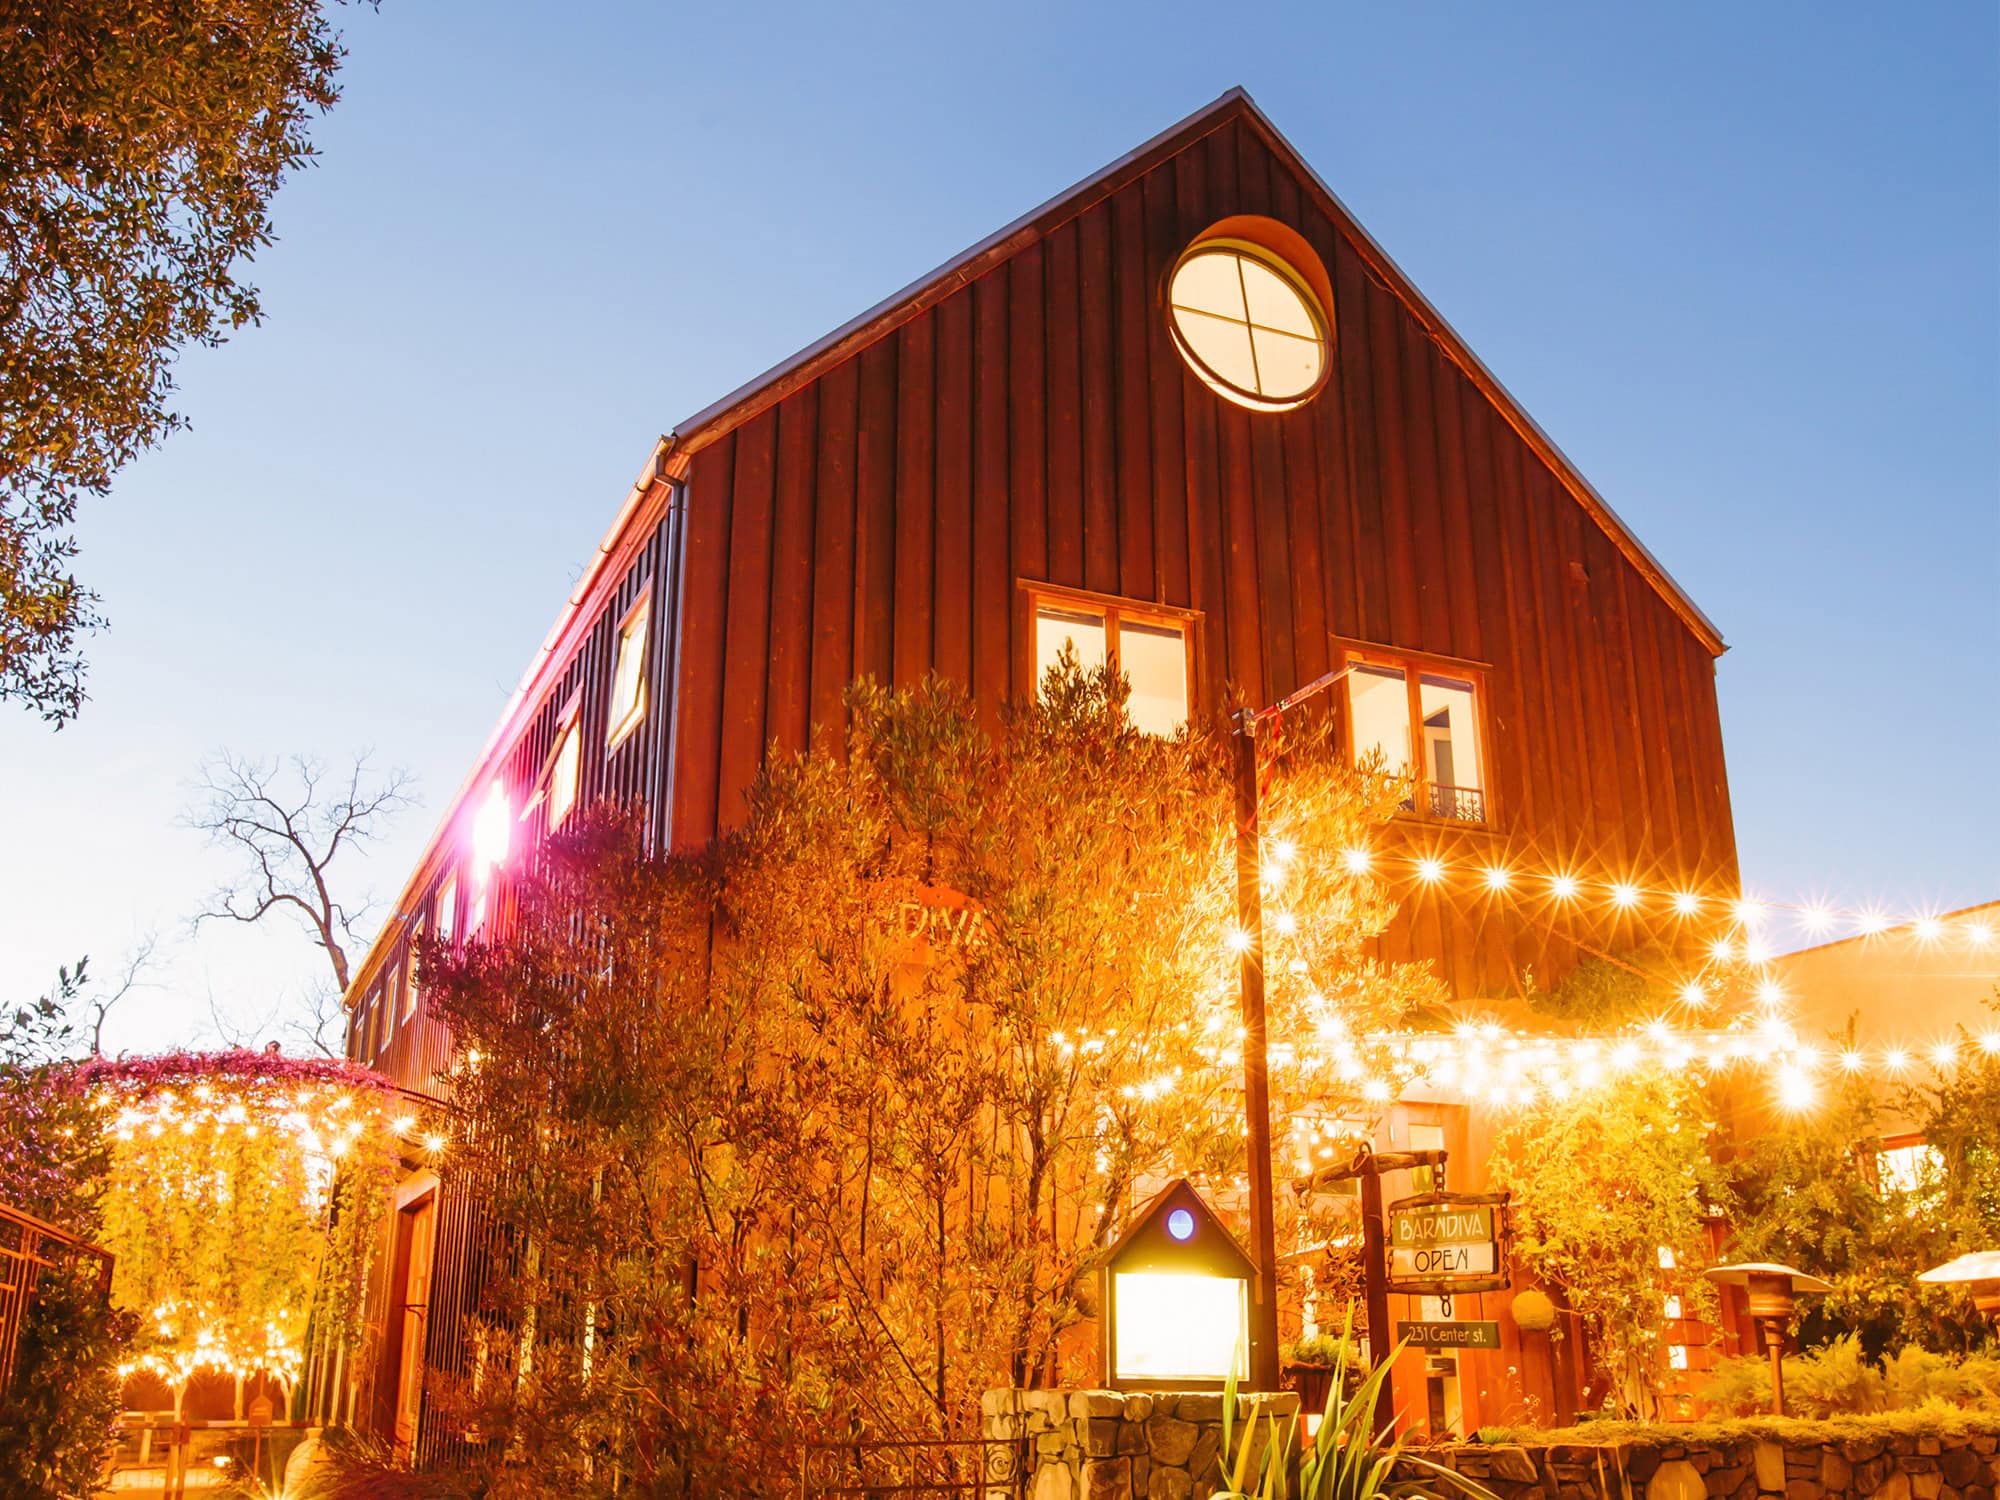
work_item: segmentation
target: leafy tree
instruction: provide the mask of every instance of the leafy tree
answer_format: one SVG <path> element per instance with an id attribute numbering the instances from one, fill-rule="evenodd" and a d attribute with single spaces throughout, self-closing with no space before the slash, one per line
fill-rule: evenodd
<path id="1" fill-rule="evenodd" d="M 1120 1217 L 1165 1176 L 1188 1172 L 1224 1196 L 1243 1171 L 1234 987 L 1232 821 L 1224 742 L 1207 728 L 1170 742 L 1138 735 L 1123 717 L 1123 680 L 1069 662 L 995 733 L 952 685 L 854 689 L 849 742 L 771 765 L 753 787 L 747 824 L 700 855 L 643 857 L 633 821 L 582 814 L 511 887 L 517 919 L 504 943 L 425 951 L 425 992 L 464 1050 L 452 1087 L 469 1136 L 451 1169 L 474 1174 L 503 1245 L 449 1420 L 491 1434 L 495 1494 L 529 1480 L 505 1456 L 535 1452 L 535 1479 L 595 1495 L 618 1474 L 639 1494 L 746 1493 L 796 1481 L 798 1442 L 819 1436 L 964 1432 L 983 1387 L 1075 1378 L 1094 1269 Z M 1320 733 L 1301 731 L 1271 768 L 1270 824 L 1292 854 L 1271 876 L 1273 904 L 1300 917 L 1271 942 L 1274 1089 L 1281 1110 L 1360 1110 L 1369 1033 L 1438 994 L 1426 970 L 1377 963 L 1367 948 L 1394 908 L 1339 857 L 1386 819 L 1395 794 L 1355 776 Z M 1300 1042 L 1347 1035 L 1332 1064 Z"/>
<path id="2" fill-rule="evenodd" d="M 1606 1406 L 1644 1417 L 1655 1414 L 1663 1368 L 1660 1334 L 1663 1282 L 1659 1250 L 1670 1250 L 1677 1265 L 1698 1266 L 1706 1259 L 1705 1196 L 1712 1180 L 1707 1153 L 1712 1124 L 1698 1081 L 1650 1068 L 1630 1074 L 1615 1086 L 1535 1100 L 1498 1131 L 1488 1165 L 1495 1187 L 1511 1190 L 1516 1255 L 1543 1284 L 1558 1290 L 1584 1321 Z M 1711 1285 L 1692 1278 L 1677 1286 L 1694 1317 L 1713 1309 Z"/>
<path id="3" fill-rule="evenodd" d="M 111 1440 L 121 1386 L 115 1369 L 133 1331 L 129 1319 L 113 1314 L 100 1293 L 95 1262 L 72 1264 L 60 1258 L 42 1274 L 22 1330 L 15 1383 L 0 1406 L 0 1467 L 23 1500 L 68 1500 L 91 1493 Z M 83 1028 L 72 1017 L 87 983 L 86 963 L 61 971 L 53 991 L 0 1017 L 0 1131 L 9 1145 L 0 1155 L 0 1203 L 24 1211 L 88 1242 L 100 1232 L 100 1189 L 107 1158 L 101 1119 L 70 1063 L 87 1043 Z"/>
<path id="4" fill-rule="evenodd" d="M 100 624 L 95 598 L 69 570 L 77 548 L 71 530 L 80 496 L 104 496 L 119 469 L 184 423 L 173 409 L 173 361 L 185 346 L 215 346 L 260 315 L 256 290 L 241 279 L 244 265 L 272 236 L 270 201 L 287 173 L 311 159 L 307 124 L 334 103 L 341 50 L 321 0 L 221 0 L 200 6 L 138 4 L 130 0 L 9 0 L 0 13 L 0 262 L 0 700 L 14 698 L 59 725 L 78 714 L 85 694 L 80 637 Z"/>

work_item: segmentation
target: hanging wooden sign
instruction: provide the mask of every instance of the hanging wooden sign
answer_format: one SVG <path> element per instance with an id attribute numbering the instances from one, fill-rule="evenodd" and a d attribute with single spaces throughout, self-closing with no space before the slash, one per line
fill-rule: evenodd
<path id="1" fill-rule="evenodd" d="M 1388 1290 L 1399 1293 L 1441 1295 L 1462 1292 L 1504 1289 L 1508 1284 L 1501 1242 L 1506 1194 L 1435 1193 L 1399 1200 L 1388 1206 Z"/>

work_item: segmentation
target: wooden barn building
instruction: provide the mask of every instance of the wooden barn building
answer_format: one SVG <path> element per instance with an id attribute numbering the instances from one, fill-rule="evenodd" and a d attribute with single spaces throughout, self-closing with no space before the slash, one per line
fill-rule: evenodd
<path id="1" fill-rule="evenodd" d="M 1348 744 L 1409 767 L 1412 792 L 1390 836 L 1449 860 L 1632 873 L 1654 886 L 1734 893 L 1738 874 L 1714 677 L 1718 630 L 1242 91 L 1236 89 L 681 424 L 659 441 L 422 857 L 350 990 L 349 1055 L 421 1090 L 451 1051 L 411 979 L 413 940 L 478 930 L 489 905 L 472 852 L 482 814 L 524 841 L 594 798 L 642 799 L 658 847 L 695 847 L 738 821 L 767 744 L 794 751 L 843 720 L 843 689 L 865 675 L 904 685 L 935 671 L 967 684 L 988 713 L 1032 690 L 1039 664 L 1066 638 L 1131 675 L 1134 719 L 1163 731 L 1240 693 L 1264 704 L 1349 661 L 1337 709 Z M 381 1306 L 382 1345 L 348 1369 L 360 1420 L 420 1448 L 424 1366 L 448 1356 L 467 1271 L 452 1242 L 465 1208 L 419 1172 L 400 1190 Z M 1385 958 L 1428 959 L 1467 1007 L 1502 1005 L 1568 971 L 1581 951 L 1633 948 L 1641 918 L 1592 908 L 1552 919 L 1443 889 L 1412 893 L 1382 945 Z M 1431 1410 L 1463 1426 L 1507 1415 L 1506 1370 L 1521 1359 L 1510 1324 L 1507 1347 L 1430 1361 Z M 1477 1157 L 1462 1111 L 1408 1100 L 1390 1110 L 1378 1146 L 1442 1144 Z"/>

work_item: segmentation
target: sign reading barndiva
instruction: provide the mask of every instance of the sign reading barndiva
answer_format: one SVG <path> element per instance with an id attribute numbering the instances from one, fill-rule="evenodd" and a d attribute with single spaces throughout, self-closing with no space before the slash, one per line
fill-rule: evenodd
<path id="1" fill-rule="evenodd" d="M 1502 1289 L 1508 1284 L 1499 1244 L 1505 1194 L 1443 1194 L 1399 1200 L 1389 1206 L 1388 1241 L 1389 1254 L 1388 1289 L 1394 1292 L 1429 1294 Z"/>

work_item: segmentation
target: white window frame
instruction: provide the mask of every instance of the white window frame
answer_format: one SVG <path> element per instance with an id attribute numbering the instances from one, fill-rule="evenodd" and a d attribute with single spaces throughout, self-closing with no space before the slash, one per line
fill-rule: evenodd
<path id="1" fill-rule="evenodd" d="M 607 753 L 619 747 L 645 717 L 647 710 L 647 677 L 652 629 L 651 598 L 649 588 L 643 589 L 621 617 L 615 635 L 617 648 L 613 655 L 612 674 L 607 687 L 607 720 L 606 747 Z M 634 673 L 632 702 L 621 712 L 616 696 L 627 652 L 635 644 L 639 654 Z"/>

